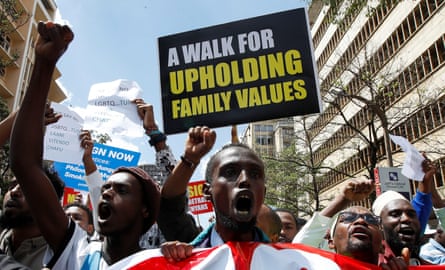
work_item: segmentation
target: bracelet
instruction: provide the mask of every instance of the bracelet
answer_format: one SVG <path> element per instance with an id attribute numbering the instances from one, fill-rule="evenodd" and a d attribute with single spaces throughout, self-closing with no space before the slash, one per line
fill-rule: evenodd
<path id="1" fill-rule="evenodd" d="M 187 166 L 192 169 L 195 169 L 199 163 L 199 161 L 196 163 L 195 163 L 192 161 L 186 158 L 182 155 L 181 154 L 180 158 L 183 163 Z"/>

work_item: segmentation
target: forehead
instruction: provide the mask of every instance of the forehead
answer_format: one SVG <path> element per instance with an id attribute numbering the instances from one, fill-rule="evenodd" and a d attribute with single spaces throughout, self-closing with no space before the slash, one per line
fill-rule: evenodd
<path id="1" fill-rule="evenodd" d="M 413 210 L 414 212 L 414 208 L 412 207 L 411 203 L 405 200 L 401 199 L 395 199 L 397 200 L 393 200 L 387 203 L 383 209 L 382 213 L 386 211 L 387 212 L 397 210 L 405 210 L 403 211 L 409 210 Z"/>
<path id="2" fill-rule="evenodd" d="M 215 158 L 216 163 L 220 166 L 223 166 L 227 164 L 231 164 L 236 163 L 242 165 L 247 165 L 261 167 L 259 168 L 264 169 L 264 165 L 262 161 L 255 153 L 248 149 L 241 147 L 231 147 L 221 151 Z"/>
<path id="3" fill-rule="evenodd" d="M 276 212 L 279 216 L 283 223 L 284 222 L 290 222 L 294 224 L 296 224 L 295 220 L 292 214 L 289 213 L 285 211 L 276 211 Z"/>
<path id="4" fill-rule="evenodd" d="M 353 206 L 348 208 L 344 211 L 349 212 L 351 212 L 355 213 L 364 214 L 368 213 L 371 214 L 371 211 L 368 209 L 364 207 L 358 206 Z"/>
<path id="5" fill-rule="evenodd" d="M 109 177 L 105 183 L 106 184 L 113 184 L 132 185 L 138 185 L 138 180 L 131 174 L 127 172 L 118 172 L 109 176 Z"/>
<path id="6" fill-rule="evenodd" d="M 86 211 L 83 209 L 77 206 L 72 206 L 68 208 L 64 211 L 67 213 L 71 213 L 86 214 Z"/>

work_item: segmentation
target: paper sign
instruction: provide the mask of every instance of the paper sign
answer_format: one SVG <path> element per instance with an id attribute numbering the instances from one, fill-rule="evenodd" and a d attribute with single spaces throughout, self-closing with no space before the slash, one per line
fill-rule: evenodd
<path id="1" fill-rule="evenodd" d="M 393 142 L 401 147 L 401 148 L 406 154 L 404 162 L 401 173 L 410 179 L 418 181 L 423 181 L 424 173 L 422 167 L 422 163 L 424 158 L 414 146 L 405 138 L 401 136 L 390 135 L 390 137 Z"/>
<path id="2" fill-rule="evenodd" d="M 80 143 L 79 135 L 83 125 L 83 119 L 75 112 L 63 105 L 53 102 L 51 105 L 55 112 L 62 114 L 62 118 L 58 122 L 47 126 L 44 139 L 44 159 L 77 164 L 81 164 L 82 150 Z"/>
<path id="3" fill-rule="evenodd" d="M 91 86 L 85 116 L 85 129 L 98 131 L 100 133 L 107 133 L 118 136 L 122 136 L 134 138 L 143 136 L 142 120 L 138 117 L 136 106 L 133 102 L 136 98 L 140 98 L 142 91 L 137 82 L 125 80 L 117 80 L 115 81 L 95 84 Z"/>

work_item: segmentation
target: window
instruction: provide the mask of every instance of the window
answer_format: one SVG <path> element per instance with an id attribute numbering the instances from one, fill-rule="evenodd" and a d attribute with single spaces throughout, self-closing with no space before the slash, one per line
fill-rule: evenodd
<path id="1" fill-rule="evenodd" d="M 272 137 L 270 136 L 258 136 L 256 139 L 256 143 L 259 145 L 271 145 L 272 143 Z"/>
<path id="2" fill-rule="evenodd" d="M 9 37 L 7 36 L 0 35 L 0 45 L 5 51 L 9 53 L 10 45 L 11 41 Z"/>

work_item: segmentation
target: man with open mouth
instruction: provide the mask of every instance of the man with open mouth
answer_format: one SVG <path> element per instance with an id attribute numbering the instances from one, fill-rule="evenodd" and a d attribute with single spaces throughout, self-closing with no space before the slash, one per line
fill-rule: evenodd
<path id="1" fill-rule="evenodd" d="M 206 181 L 203 190 L 205 198 L 211 201 L 215 210 L 216 222 L 211 225 L 199 235 L 189 244 L 183 244 L 178 253 L 178 242 L 168 242 L 163 244 L 162 250 L 165 257 L 172 260 L 179 260 L 190 256 L 193 247 L 214 247 L 229 241 L 253 241 L 266 243 L 270 242 L 266 235 L 256 225 L 256 218 L 264 201 L 265 191 L 265 175 L 263 162 L 248 146 L 234 143 L 226 145 L 211 157 L 207 165 L 205 177 Z M 189 136 L 186 142 L 185 152 L 175 169 L 176 173 L 168 177 L 161 191 L 161 213 L 158 222 L 162 230 L 172 228 L 163 218 L 163 207 L 171 201 L 185 202 L 179 198 L 185 196 L 186 187 L 194 169 L 201 159 L 212 147 L 216 136 L 215 132 L 205 127 L 196 127 L 189 130 Z M 183 216 L 184 207 L 182 213 L 177 213 L 177 217 Z M 182 177 L 176 179 L 175 175 Z"/>

